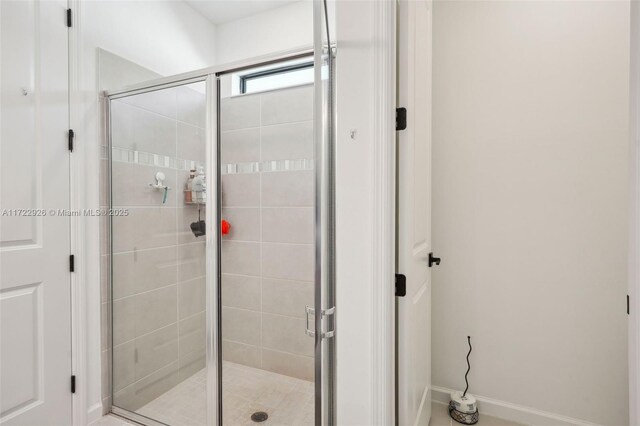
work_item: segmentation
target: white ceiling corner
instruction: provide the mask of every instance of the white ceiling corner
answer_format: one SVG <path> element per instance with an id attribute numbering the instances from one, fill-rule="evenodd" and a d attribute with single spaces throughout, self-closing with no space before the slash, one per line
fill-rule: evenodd
<path id="1" fill-rule="evenodd" d="M 244 18 L 259 13 L 287 5 L 301 0 L 183 0 L 188 4 L 214 24 L 218 25 Z"/>

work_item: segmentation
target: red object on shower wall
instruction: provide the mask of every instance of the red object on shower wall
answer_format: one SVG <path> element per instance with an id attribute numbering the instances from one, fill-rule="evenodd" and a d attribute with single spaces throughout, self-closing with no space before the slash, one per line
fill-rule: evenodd
<path id="1" fill-rule="evenodd" d="M 231 227 L 231 224 L 225 220 L 222 220 L 221 223 L 221 231 L 222 235 L 228 235 Z"/>

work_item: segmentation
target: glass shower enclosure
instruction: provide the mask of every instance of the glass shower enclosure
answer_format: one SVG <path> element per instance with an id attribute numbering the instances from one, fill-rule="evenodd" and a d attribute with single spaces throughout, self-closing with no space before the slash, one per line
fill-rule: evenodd
<path id="1" fill-rule="evenodd" d="M 316 21 L 314 49 L 291 52 L 152 81 L 105 94 L 108 190 L 106 195 L 109 207 L 127 214 L 109 217 L 107 240 L 109 286 L 110 394 L 113 413 L 146 424 L 187 425 L 239 425 L 267 421 L 278 424 L 315 425 L 334 424 L 333 398 L 335 326 L 335 306 L 333 292 L 333 72 L 334 52 L 329 43 L 324 18 Z M 316 2 L 316 18 L 324 16 L 323 4 Z"/>
<path id="2" fill-rule="evenodd" d="M 109 97 L 111 208 L 125 211 L 129 214 L 111 217 L 110 234 L 112 328 L 112 402 L 115 407 L 168 424 L 206 424 L 206 320 L 207 316 L 206 265 L 206 242 L 197 228 L 206 215 L 206 185 L 199 191 L 186 191 L 187 180 L 202 179 L 206 165 L 206 82 L 200 81 L 148 91 Z M 189 405 L 173 407 L 165 403 L 170 393 L 189 400 Z"/>

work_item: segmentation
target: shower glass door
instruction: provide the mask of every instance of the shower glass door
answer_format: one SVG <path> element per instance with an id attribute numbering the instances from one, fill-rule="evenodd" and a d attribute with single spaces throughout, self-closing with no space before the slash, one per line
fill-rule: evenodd
<path id="1" fill-rule="evenodd" d="M 335 425 L 333 403 L 335 320 L 333 252 L 333 53 L 327 31 L 328 21 L 323 3 L 314 0 L 314 33 L 307 50 L 275 54 L 261 59 L 249 58 L 230 67 L 223 66 L 139 84 L 133 88 L 106 93 L 108 150 L 105 163 L 108 177 L 107 205 L 118 213 L 108 218 L 108 245 L 104 248 L 110 285 L 108 301 L 110 393 L 113 412 L 144 424 L 191 425 L 240 425 L 267 422 L 292 425 Z"/>
<path id="2" fill-rule="evenodd" d="M 168 87 L 154 87 L 111 97 L 108 103 L 109 130 L 110 205 L 118 214 L 110 218 L 111 299 L 112 397 L 113 411 L 146 423 L 158 422 L 171 425 L 207 425 L 206 324 L 207 308 L 204 223 L 207 219 L 206 192 L 206 133 L 207 119 L 206 82 L 198 81 L 187 84 L 175 84 Z"/>
<path id="3" fill-rule="evenodd" d="M 241 425 L 267 422 L 284 425 L 333 425 L 333 358 L 335 335 L 333 287 L 333 178 L 332 55 L 330 51 L 323 3 L 316 1 L 314 7 L 314 50 L 239 67 L 216 74 L 217 82 L 220 219 L 220 278 L 221 418 L 224 425 Z"/>
<path id="4" fill-rule="evenodd" d="M 315 400 L 314 339 L 305 329 L 313 329 L 312 314 L 307 320 L 307 307 L 314 308 L 315 255 L 314 106 L 313 56 L 304 56 L 219 75 L 219 125 L 222 219 L 221 254 L 222 400 L 223 425 L 247 424 L 266 418 L 276 424 L 315 425 Z"/>

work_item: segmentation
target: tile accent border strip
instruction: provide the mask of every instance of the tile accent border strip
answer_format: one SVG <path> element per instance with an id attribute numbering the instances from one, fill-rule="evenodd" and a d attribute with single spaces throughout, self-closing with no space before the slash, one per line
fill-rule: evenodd
<path id="1" fill-rule="evenodd" d="M 314 160 L 308 159 L 290 159 L 285 160 L 276 160 L 260 162 L 235 163 L 223 164 L 221 168 L 221 174 L 238 174 L 264 172 L 292 171 L 309 170 L 313 170 Z"/>
<path id="2" fill-rule="evenodd" d="M 181 159 L 169 156 L 139 151 L 131 150 L 124 148 L 112 147 L 112 160 L 116 162 L 120 162 L 173 169 L 178 170 L 185 170 L 196 169 L 200 166 L 204 166 L 204 163 L 193 160 Z M 259 162 L 229 163 L 221 165 L 221 175 L 234 174 L 243 174 L 265 172 L 294 171 L 314 170 L 314 159 L 286 159 L 284 160 L 274 160 Z M 108 155 L 109 149 L 107 145 L 101 145 L 101 158 L 105 160 L 109 157 Z"/>

